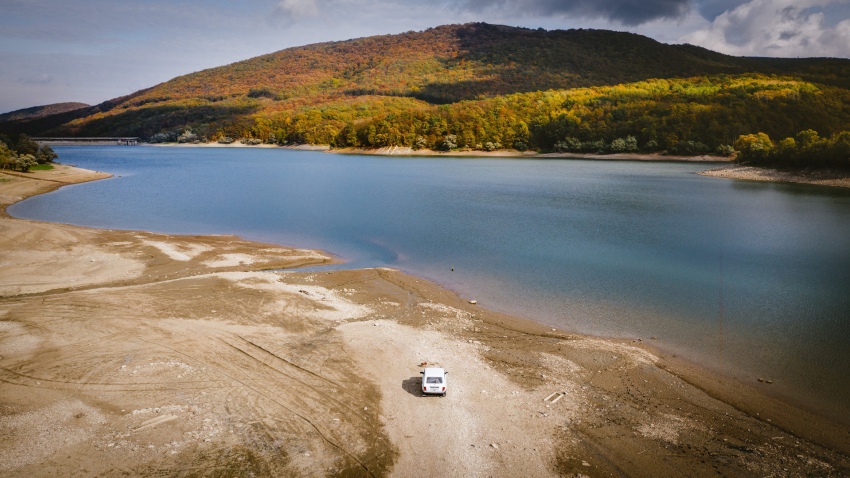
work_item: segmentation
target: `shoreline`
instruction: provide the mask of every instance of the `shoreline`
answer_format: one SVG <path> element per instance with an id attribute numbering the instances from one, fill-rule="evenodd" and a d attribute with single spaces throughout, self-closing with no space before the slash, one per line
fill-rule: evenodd
<path id="1" fill-rule="evenodd" d="M 540 159 L 584 159 L 622 161 L 656 161 L 699 162 L 729 162 L 731 158 L 709 155 L 690 156 L 676 155 L 670 155 L 658 153 L 617 153 L 605 154 L 583 153 L 542 153 L 531 151 L 522 152 L 515 150 L 480 151 L 476 150 L 443 152 L 426 149 L 415 150 L 409 147 L 384 147 L 375 149 L 353 148 L 346 148 L 332 149 L 327 152 L 341 154 L 355 154 L 389 156 L 433 156 L 456 157 L 502 157 Z"/>
<path id="2" fill-rule="evenodd" d="M 285 146 L 264 144 L 258 145 L 204 143 L 198 144 L 178 144 L 167 143 L 149 145 L 160 147 L 226 147 L 303 150 L 339 154 L 411 157 L 460 157 L 545 159 L 578 159 L 608 161 L 684 162 L 712 163 L 733 163 L 735 156 L 724 157 L 711 155 L 687 156 L 653 153 L 647 154 L 629 153 L 599 154 L 519 152 L 515 150 L 481 151 L 460 151 L 442 152 L 425 149 L 417 150 L 407 147 L 386 147 L 373 149 L 353 148 L 345 148 L 333 149 L 325 145 L 309 145 Z M 850 173 L 831 171 L 815 171 L 811 173 L 779 171 L 775 169 L 729 164 L 697 173 L 702 176 L 756 181 L 779 182 L 850 188 Z"/>
<path id="3" fill-rule="evenodd" d="M 833 187 L 850 188 L 850 171 L 823 170 L 810 172 L 800 172 L 782 171 L 775 169 L 741 165 L 729 165 L 697 173 L 703 176 L 755 181 L 793 183 Z"/>
<path id="4" fill-rule="evenodd" d="M 277 368 L 291 362 L 336 383 L 352 370 L 364 388 L 345 399 L 365 406 L 382 425 L 363 436 L 350 412 L 342 413 L 324 391 L 301 414 L 335 414 L 341 423 L 315 426 L 322 438 L 301 445 L 311 456 L 287 448 L 285 470 L 327 470 L 336 462 L 402 475 L 421 472 L 416 456 L 426 449 L 450 457 L 455 473 L 491 471 L 495 475 L 580 473 L 643 469 L 660 476 L 672 470 L 657 459 L 672 448 L 682 457 L 676 466 L 699 474 L 747 462 L 759 462 L 750 472 L 782 474 L 791 459 L 798 471 L 850 470 L 848 429 L 782 402 L 738 381 L 731 384 L 719 375 L 635 341 L 597 338 L 561 331 L 527 320 L 479 308 L 439 285 L 388 268 L 305 273 L 290 268 L 333 263 L 334 259 L 320 251 L 304 251 L 227 236 L 178 236 L 136 231 L 112 231 L 10 218 L 5 207 L 24 198 L 73 184 L 112 176 L 58 165 L 55 170 L 0 177 L 14 179 L 0 183 L 0 229 L 6 254 L 0 286 L 0 371 L 9 385 L 0 393 L 0 402 L 11 403 L 19 415 L 51 408 L 47 402 L 27 403 L 33 389 L 67 403 L 67 395 L 104 416 L 104 423 L 88 424 L 98 429 L 146 423 L 114 409 L 139 406 L 153 395 L 165 406 L 181 398 L 165 390 L 150 390 L 122 375 L 122 361 L 143 372 L 147 364 L 125 359 L 136 346 L 132 334 L 112 346 L 81 352 L 87 358 L 113 356 L 114 367 L 99 372 L 102 383 L 125 382 L 132 390 L 105 401 L 84 383 L 63 390 L 56 379 L 39 388 L 33 378 L 9 377 L 9 361 L 24 360 L 37 369 L 39 344 L 61 344 L 56 331 L 37 330 L 46 299 L 58 307 L 69 301 L 96 310 L 115 301 L 140 304 L 147 320 L 189 342 L 199 342 L 178 359 L 224 369 L 224 364 L 197 359 L 217 340 L 229 341 L 248 354 L 275 352 L 263 360 Z M 458 384 L 446 401 L 416 398 L 416 362 L 421 359 L 449 365 Z M 235 413 L 245 423 L 252 411 L 228 412 L 230 400 L 222 396 L 224 410 L 187 388 L 178 394 L 196 396 L 187 416 L 173 411 L 170 420 L 191 435 L 206 426 L 192 422 L 199 415 L 220 422 Z M 259 449 L 252 449 L 252 428 L 237 431 L 186 444 L 175 457 L 205 455 L 213 445 L 247 448 L 256 461 L 274 462 Z M 448 406 L 460 429 L 423 431 L 413 415 L 442 412 Z M 82 456 L 116 458 L 102 431 L 91 433 L 94 446 L 75 445 Z M 359 444 L 340 455 L 332 426 L 339 426 Z M 169 427 L 150 427 L 155 449 L 166 450 Z M 96 323 L 119 329 L 138 327 L 106 314 Z M 268 392 L 293 406 L 301 400 L 290 391 L 269 388 Z M 37 460 L 13 469 L 20 474 L 40 474 Z M 284 441 L 292 436 L 266 424 L 264 431 Z M 805 444 L 785 447 L 774 438 L 777 434 Z M 166 384 L 176 379 L 164 372 L 147 378 Z M 564 395 L 556 405 L 541 398 L 557 390 Z M 518 448 L 512 439 L 523 438 L 541 449 Z M 213 340 L 209 343 L 186 334 L 187 327 Z M 816 461 L 801 462 L 794 454 L 802 449 Z M 10 345 L 9 324 L 22 324 Z M 65 248 L 61 264 L 55 265 L 57 247 Z M 126 465 L 145 463 L 142 451 Z M 248 375 L 268 373 L 246 364 Z M 263 409 L 276 417 L 282 413 L 270 404 Z M 132 437 L 124 437 L 125 449 L 133 450 Z M 226 310 L 227 321 L 209 316 Z M 389 458 L 365 462 L 372 453 Z M 282 304 L 266 314 L 265 303 Z M 169 336 L 151 331 L 165 345 Z M 272 346 L 264 335 L 281 336 Z M 0 409 L 0 418 L 18 416 Z M 272 268 L 288 269 L 281 273 L 260 271 Z M 65 320 L 86 321 L 73 313 Z M 154 352 L 141 351 L 143 362 Z M 422 340 L 435 345 L 422 349 Z"/>
<path id="5" fill-rule="evenodd" d="M 415 150 L 409 147 L 355 148 L 332 148 L 327 145 L 307 145 L 285 146 L 270 144 L 247 145 L 235 142 L 230 144 L 208 143 L 191 144 L 187 143 L 165 143 L 147 144 L 148 146 L 161 147 L 237 148 L 284 149 L 319 151 L 336 154 L 343 154 L 388 156 L 482 157 L 518 158 L 539 159 L 580 159 L 626 161 L 663 161 L 686 162 L 731 162 L 733 157 L 726 157 L 710 155 L 687 156 L 656 153 L 620 153 L 604 154 L 582 153 L 540 153 L 532 151 L 521 152 L 516 150 L 505 149 L 494 151 L 482 151 L 476 150 L 443 152 L 426 149 Z"/>

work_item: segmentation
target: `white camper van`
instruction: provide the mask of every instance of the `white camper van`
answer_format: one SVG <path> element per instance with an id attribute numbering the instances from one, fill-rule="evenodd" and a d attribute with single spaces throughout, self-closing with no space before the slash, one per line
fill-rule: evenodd
<path id="1" fill-rule="evenodd" d="M 445 397 L 447 384 L 447 372 L 441 368 L 427 368 L 421 372 L 422 376 L 422 395 L 440 395 Z"/>

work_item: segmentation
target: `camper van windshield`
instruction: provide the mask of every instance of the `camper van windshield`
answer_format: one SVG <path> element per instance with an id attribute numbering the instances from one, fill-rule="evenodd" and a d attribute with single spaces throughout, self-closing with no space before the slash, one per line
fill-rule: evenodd
<path id="1" fill-rule="evenodd" d="M 431 384 L 441 384 L 442 382 L 442 378 L 438 377 L 427 377 L 427 379 L 426 383 Z"/>

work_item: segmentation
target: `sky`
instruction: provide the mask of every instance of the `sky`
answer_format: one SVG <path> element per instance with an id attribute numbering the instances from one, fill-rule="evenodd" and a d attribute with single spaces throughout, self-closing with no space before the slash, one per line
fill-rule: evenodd
<path id="1" fill-rule="evenodd" d="M 290 47 L 320 42 L 421 30 L 440 25 L 481 21 L 491 23 L 546 29 L 592 28 L 636 32 L 666 43 L 690 43 L 735 56 L 850 57 L 850 0 L 373 0 L 0 0 L 0 113 L 27 107 L 69 101 L 93 104 L 149 87 L 183 74 L 227 64 Z"/>

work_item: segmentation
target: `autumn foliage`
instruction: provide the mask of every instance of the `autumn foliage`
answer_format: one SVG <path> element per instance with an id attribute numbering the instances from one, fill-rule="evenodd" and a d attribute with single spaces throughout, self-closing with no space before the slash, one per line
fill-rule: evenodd
<path id="1" fill-rule="evenodd" d="M 827 136 L 850 128 L 849 61 L 828 59 L 764 59 L 731 57 L 689 45 L 666 45 L 636 34 L 596 30 L 534 30 L 476 23 L 292 48 L 225 66 L 193 73 L 67 116 L 16 127 L 53 136 L 137 136 L 170 142 L 191 136 L 199 141 L 251 139 L 262 142 L 327 144 L 338 147 L 377 147 L 394 145 L 438 149 L 456 148 L 600 151 L 643 150 L 699 154 L 727 149 L 739 136 L 762 132 L 772 137 L 790 137 L 808 128 Z"/>

